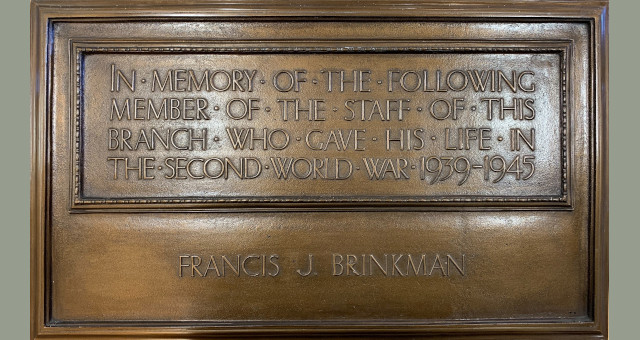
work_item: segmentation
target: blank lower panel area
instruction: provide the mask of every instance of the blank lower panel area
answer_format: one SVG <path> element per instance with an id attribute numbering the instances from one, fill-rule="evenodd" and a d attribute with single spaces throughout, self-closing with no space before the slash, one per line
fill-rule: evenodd
<path id="1" fill-rule="evenodd" d="M 92 225 L 90 218 L 77 219 L 73 228 L 56 227 L 53 234 L 52 319 L 58 321 L 82 321 L 279 320 L 367 320 L 390 319 L 437 321 L 500 319 L 506 322 L 528 319 L 587 318 L 587 257 L 584 253 L 586 235 L 573 223 L 563 221 L 549 213 L 544 226 L 536 225 L 540 218 L 527 213 L 480 215 L 469 213 L 422 214 L 418 213 L 363 213 L 349 214 L 327 213 L 295 213 L 283 219 L 281 214 L 213 217 L 162 215 L 140 221 L 140 215 L 124 216 L 115 224 Z"/>

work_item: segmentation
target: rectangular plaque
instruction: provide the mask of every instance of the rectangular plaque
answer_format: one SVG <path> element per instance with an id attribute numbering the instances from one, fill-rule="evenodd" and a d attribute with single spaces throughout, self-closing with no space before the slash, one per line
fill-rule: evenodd
<path id="1" fill-rule="evenodd" d="M 606 2 L 586 1 L 519 3 L 509 1 L 437 3 L 376 2 L 363 7 L 345 2 L 314 2 L 296 7 L 280 1 L 242 3 L 142 1 L 124 10 L 119 1 L 91 2 L 32 1 L 32 338 L 192 338 L 214 336 L 286 336 L 407 335 L 415 337 L 607 339 L 607 269 Z"/>

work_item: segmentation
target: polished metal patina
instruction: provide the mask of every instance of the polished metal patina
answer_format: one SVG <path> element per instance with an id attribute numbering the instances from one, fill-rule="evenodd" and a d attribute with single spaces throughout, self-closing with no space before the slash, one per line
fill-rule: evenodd
<path id="1" fill-rule="evenodd" d="M 212 336 L 392 335 L 505 338 L 596 339 L 607 338 L 607 86 L 606 1 L 537 2 L 488 1 L 351 3 L 340 1 L 311 2 L 297 7 L 280 1 L 239 3 L 158 1 L 32 1 L 32 338 L 194 338 Z"/>

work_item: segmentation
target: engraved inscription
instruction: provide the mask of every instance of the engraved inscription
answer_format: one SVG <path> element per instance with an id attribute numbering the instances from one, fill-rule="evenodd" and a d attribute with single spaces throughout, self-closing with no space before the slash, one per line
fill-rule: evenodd
<path id="1" fill-rule="evenodd" d="M 372 276 L 395 277 L 415 276 L 434 277 L 466 276 L 467 259 L 465 254 L 411 253 L 368 253 L 364 254 L 334 253 L 328 256 L 321 256 L 309 253 L 307 258 L 297 265 L 290 259 L 284 259 L 278 254 L 197 255 L 191 254 L 178 255 L 178 277 L 188 277 L 197 278 L 214 277 L 218 278 L 231 277 L 275 277 L 281 275 L 298 275 L 302 277 L 313 277 L 324 274 L 330 277 L 347 276 Z"/>
<path id="2" fill-rule="evenodd" d="M 226 255 L 211 255 L 204 257 L 197 255 L 179 255 L 179 277 L 189 276 L 192 277 L 205 277 L 209 276 L 222 277 L 229 276 L 270 277 L 276 276 L 280 273 L 279 256 L 276 254 L 263 255 L 265 254 L 238 255 L 234 256 Z"/>
<path id="3" fill-rule="evenodd" d="M 564 72 L 565 55 L 562 50 L 518 51 L 479 51 L 399 54 L 391 53 L 352 54 L 333 52 L 309 54 L 259 53 L 255 54 L 163 52 L 131 53 L 125 49 L 80 49 L 78 53 L 77 171 L 75 203 L 264 202 L 387 202 L 505 201 L 562 202 L 567 200 L 566 120 Z"/>

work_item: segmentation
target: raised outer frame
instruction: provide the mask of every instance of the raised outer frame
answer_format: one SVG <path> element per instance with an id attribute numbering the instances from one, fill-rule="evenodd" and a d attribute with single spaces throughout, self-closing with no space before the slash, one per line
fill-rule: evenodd
<path id="1" fill-rule="evenodd" d="M 572 210 L 572 206 L 570 134 L 571 126 L 569 119 L 568 104 L 569 90 L 565 82 L 561 91 L 561 115 L 560 124 L 566 126 L 561 133 L 562 155 L 562 168 L 560 188 L 560 194 L 541 197 L 533 197 L 503 196 L 499 195 L 477 197 L 466 195 L 448 197 L 432 196 L 402 196 L 387 198 L 378 195 L 334 198 L 329 199 L 311 196 L 265 196 L 247 197 L 241 196 L 217 197 L 113 198 L 97 197 L 87 198 L 82 195 L 83 172 L 80 163 L 83 153 L 80 141 L 84 138 L 81 134 L 80 117 L 84 115 L 80 106 L 81 80 L 81 69 L 83 54 L 88 52 L 99 53 L 105 52 L 116 53 L 133 49 L 140 53 L 181 50 L 180 44 L 175 42 L 128 41 L 124 44 L 107 41 L 70 41 L 76 72 L 71 74 L 71 83 L 75 85 L 76 90 L 70 104 L 70 112 L 75 112 L 72 130 L 76 131 L 73 140 L 71 153 L 75 155 L 76 161 L 70 173 L 73 185 L 70 212 L 112 212 L 135 211 L 160 212 L 175 211 L 207 211 L 224 212 L 238 210 L 248 211 L 265 210 L 285 211 L 309 209 L 335 211 L 372 209 L 422 211 L 450 209 L 457 211 L 464 209 L 487 210 L 491 209 L 508 208 L 515 210 Z M 525 42 L 515 48 L 512 42 L 503 44 L 495 42 L 486 47 L 486 43 L 472 41 L 451 47 L 423 46 L 424 42 L 418 41 L 405 41 L 400 44 L 382 40 L 366 43 L 402 45 L 404 47 L 359 47 L 360 50 L 370 52 L 387 52 L 391 50 L 438 53 L 446 51 L 486 51 L 495 53 L 506 51 L 536 52 L 541 51 L 558 54 L 561 60 L 561 77 L 566 78 L 571 65 L 571 42 L 562 40 L 540 41 L 535 43 Z M 238 47 L 231 45 L 221 44 L 199 48 L 208 53 L 218 50 L 243 51 L 261 51 L 265 49 L 255 47 L 252 42 L 243 42 L 249 46 Z M 346 51 L 336 48 L 317 46 L 318 51 L 336 53 Z M 275 40 L 260 42 L 266 44 L 281 44 L 286 41 Z M 283 51 L 284 47 L 268 47 L 268 51 Z M 138 51 L 141 46 L 145 51 Z"/>
<path id="2" fill-rule="evenodd" d="M 31 339 L 80 338 L 84 339 L 113 338 L 199 338 L 211 336 L 261 335 L 265 336 L 357 335 L 406 335 L 432 337 L 446 336 L 451 339 L 462 339 L 471 336 L 475 339 L 511 338 L 525 336 L 530 339 L 604 339 L 608 337 L 608 60 L 608 1 L 550 0 L 518 2 L 513 0 L 455 1 L 434 0 L 429 3 L 414 1 L 357 2 L 334 0 L 309 2 L 302 6 L 293 6 L 287 1 L 215 2 L 211 0 L 159 1 L 143 0 L 133 3 L 121 0 L 71 1 L 49 0 L 32 0 L 31 11 L 31 253 Z M 89 20 L 122 20 L 141 18 L 176 18 L 239 17 L 274 17 L 307 18 L 311 17 L 390 18 L 428 17 L 479 20 L 495 19 L 508 20 L 541 20 L 556 19 L 590 23 L 591 66 L 591 106 L 595 117 L 593 134 L 595 138 L 593 153 L 595 160 L 593 189 L 593 230 L 591 241 L 593 256 L 591 275 L 593 289 L 590 293 L 592 320 L 577 324 L 546 323 L 538 324 L 521 323 L 506 327 L 491 322 L 469 325 L 460 324 L 453 327 L 411 325 L 379 326 L 310 327 L 256 325 L 245 328 L 213 328 L 209 327 L 177 328 L 163 325 L 140 327 L 47 327 L 45 321 L 45 282 L 46 278 L 45 239 L 48 222 L 48 167 L 49 161 L 47 108 L 49 104 L 47 62 L 50 23 L 55 20 L 78 18 Z"/>

